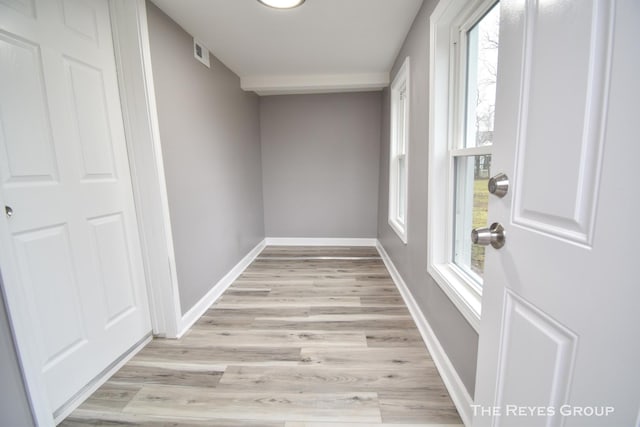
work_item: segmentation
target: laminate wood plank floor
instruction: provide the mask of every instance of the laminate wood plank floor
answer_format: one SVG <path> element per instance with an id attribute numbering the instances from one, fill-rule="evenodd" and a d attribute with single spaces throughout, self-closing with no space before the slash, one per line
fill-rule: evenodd
<path id="1" fill-rule="evenodd" d="M 357 427 L 462 426 L 461 421 L 411 317 L 375 248 L 363 247 L 267 247 L 192 328 L 179 340 L 155 339 L 125 365 L 64 421 L 61 426 L 292 427 Z"/>

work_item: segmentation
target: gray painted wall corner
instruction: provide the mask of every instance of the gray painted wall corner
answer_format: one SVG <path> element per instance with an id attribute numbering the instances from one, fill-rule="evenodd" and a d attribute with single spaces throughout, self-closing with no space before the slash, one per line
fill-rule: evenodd
<path id="1" fill-rule="evenodd" d="M 240 78 L 211 54 L 211 68 L 207 68 L 193 57 L 193 38 L 151 2 L 147 2 L 150 45 L 158 113 L 182 312 L 186 313 L 192 307 L 229 271 L 264 238 L 262 179 L 258 96 L 240 89 Z"/>

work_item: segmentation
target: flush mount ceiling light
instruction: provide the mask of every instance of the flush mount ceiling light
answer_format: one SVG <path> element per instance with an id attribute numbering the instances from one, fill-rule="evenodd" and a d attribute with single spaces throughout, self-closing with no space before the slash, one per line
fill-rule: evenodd
<path id="1" fill-rule="evenodd" d="M 282 9 L 287 9 L 294 8 L 301 5 L 306 0 L 257 0 L 262 4 L 273 8 Z"/>

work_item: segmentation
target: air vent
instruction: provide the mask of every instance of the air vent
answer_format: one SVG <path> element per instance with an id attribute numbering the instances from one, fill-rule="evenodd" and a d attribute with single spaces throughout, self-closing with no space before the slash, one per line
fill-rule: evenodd
<path id="1" fill-rule="evenodd" d="M 210 64 L 209 51 L 202 43 L 194 38 L 194 57 L 203 64 L 210 69 Z"/>

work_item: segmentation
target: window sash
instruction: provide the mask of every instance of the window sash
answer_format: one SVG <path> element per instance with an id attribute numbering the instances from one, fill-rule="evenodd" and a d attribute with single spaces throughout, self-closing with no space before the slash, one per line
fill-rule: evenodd
<path id="1" fill-rule="evenodd" d="M 407 58 L 398 72 L 391 86 L 391 130 L 390 153 L 389 186 L 389 211 L 388 220 L 390 225 L 398 235 L 404 243 L 406 243 L 408 194 L 408 143 L 409 121 L 409 58 Z"/>

